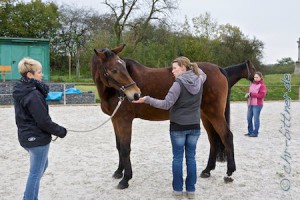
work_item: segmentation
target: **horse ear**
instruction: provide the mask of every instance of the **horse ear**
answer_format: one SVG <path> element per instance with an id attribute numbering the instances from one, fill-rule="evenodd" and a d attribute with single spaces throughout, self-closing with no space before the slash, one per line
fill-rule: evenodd
<path id="1" fill-rule="evenodd" d="M 124 44 L 111 50 L 112 51 L 116 54 L 120 53 L 126 45 L 127 44 Z"/>
<path id="2" fill-rule="evenodd" d="M 97 56 L 98 57 L 102 59 L 103 61 L 105 58 L 105 54 L 102 52 L 98 52 L 97 49 L 94 49 L 94 51 Z"/>

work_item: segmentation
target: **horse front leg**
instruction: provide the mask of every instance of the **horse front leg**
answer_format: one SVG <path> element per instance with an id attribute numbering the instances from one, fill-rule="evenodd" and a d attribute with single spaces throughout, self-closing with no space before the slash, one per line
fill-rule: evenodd
<path id="1" fill-rule="evenodd" d="M 119 162 L 118 169 L 114 172 L 113 176 L 114 177 L 112 178 L 119 179 L 123 177 L 123 173 L 124 167 L 121 161 L 120 146 L 120 142 L 118 136 L 117 132 L 116 134 L 116 129 L 115 131 L 116 143 L 116 147 L 118 151 L 119 158 Z"/>
<path id="2" fill-rule="evenodd" d="M 132 120 L 130 121 L 125 121 L 123 120 L 127 118 L 120 117 L 119 119 L 117 118 L 113 118 L 113 123 L 116 135 L 116 139 L 117 147 L 119 155 L 119 165 L 113 176 L 115 178 L 122 178 L 117 187 L 119 189 L 123 189 L 128 188 L 129 184 L 128 182 L 132 177 L 132 169 L 130 157 L 131 147 L 131 140 L 132 124 Z M 123 169 L 124 171 L 124 177 L 123 174 Z"/>

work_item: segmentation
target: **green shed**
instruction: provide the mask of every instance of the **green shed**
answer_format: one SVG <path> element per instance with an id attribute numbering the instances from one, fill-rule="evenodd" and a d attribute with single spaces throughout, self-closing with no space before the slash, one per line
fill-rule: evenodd
<path id="1" fill-rule="evenodd" d="M 15 80 L 20 78 L 20 75 L 18 71 L 18 64 L 21 59 L 25 57 L 29 57 L 39 61 L 43 67 L 42 71 L 44 75 L 44 80 L 49 82 L 50 78 L 50 47 L 49 43 L 50 43 L 49 39 L 22 38 L 18 38 L 0 37 L 0 66 L 11 66 L 11 73 L 6 75 L 6 80 Z M 4 79 L 0 75 L 0 80 Z"/>

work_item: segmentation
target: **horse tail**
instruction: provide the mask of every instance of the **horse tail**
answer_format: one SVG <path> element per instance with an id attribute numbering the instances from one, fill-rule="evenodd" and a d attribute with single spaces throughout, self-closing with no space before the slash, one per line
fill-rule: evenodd
<path id="1" fill-rule="evenodd" d="M 230 94 L 231 92 L 229 84 L 228 74 L 227 73 L 224 69 L 220 68 L 219 68 L 221 72 L 226 78 L 228 82 L 228 93 L 226 101 L 225 116 L 225 117 L 228 127 L 230 127 Z M 217 150 L 217 155 L 216 160 L 220 162 L 225 162 L 227 160 L 225 152 L 225 147 L 221 140 L 220 136 L 218 134 L 216 138 Z"/>

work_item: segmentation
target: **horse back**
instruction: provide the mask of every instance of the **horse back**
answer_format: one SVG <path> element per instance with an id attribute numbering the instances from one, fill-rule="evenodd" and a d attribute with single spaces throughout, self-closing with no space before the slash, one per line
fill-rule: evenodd
<path id="1" fill-rule="evenodd" d="M 128 71 L 133 80 L 134 80 L 140 89 L 142 93 L 142 96 L 150 96 L 154 98 L 163 99 L 167 94 L 175 79 L 172 73 L 172 69 L 170 67 L 166 68 L 149 68 L 142 65 L 132 60 L 126 60 L 127 68 Z"/>

